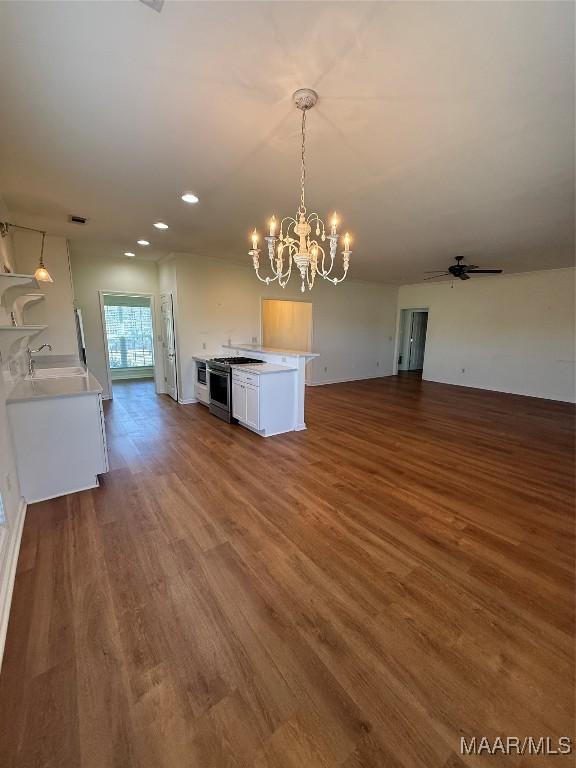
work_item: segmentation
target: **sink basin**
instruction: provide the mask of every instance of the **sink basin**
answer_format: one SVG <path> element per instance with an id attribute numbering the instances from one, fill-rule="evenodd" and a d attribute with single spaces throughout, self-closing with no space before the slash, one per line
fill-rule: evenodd
<path id="1" fill-rule="evenodd" d="M 77 376 L 85 375 L 85 369 L 80 366 L 62 366 L 64 367 L 44 368 L 37 368 L 32 375 L 27 375 L 25 378 L 29 380 L 34 380 L 58 378 Z"/>

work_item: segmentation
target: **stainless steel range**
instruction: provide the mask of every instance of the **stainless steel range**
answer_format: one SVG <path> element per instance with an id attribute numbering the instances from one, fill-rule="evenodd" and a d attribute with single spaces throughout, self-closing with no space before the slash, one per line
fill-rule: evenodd
<path id="1" fill-rule="evenodd" d="M 238 356 L 232 357 L 214 358 L 207 362 L 208 374 L 209 398 L 209 409 L 211 413 L 229 423 L 236 421 L 232 416 L 232 365 L 263 364 L 262 360 Z"/>

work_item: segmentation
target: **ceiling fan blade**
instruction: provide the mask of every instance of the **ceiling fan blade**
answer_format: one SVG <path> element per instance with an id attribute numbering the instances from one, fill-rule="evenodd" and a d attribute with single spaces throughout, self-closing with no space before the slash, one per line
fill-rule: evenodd
<path id="1" fill-rule="evenodd" d="M 427 274 L 440 273 L 442 274 L 446 273 L 446 270 L 428 270 L 423 273 Z"/>
<path id="2" fill-rule="evenodd" d="M 477 274 L 499 274 L 504 270 L 498 269 L 486 270 L 482 269 L 478 269 L 474 268 L 475 269 L 468 269 L 467 271 L 468 273 Z"/>
<path id="3" fill-rule="evenodd" d="M 154 10 L 160 13 L 162 9 L 164 4 L 164 0 L 141 0 L 141 2 L 150 7 Z"/>
<path id="4" fill-rule="evenodd" d="M 447 276 L 451 273 L 445 272 L 443 273 L 438 274 L 422 279 L 425 280 L 430 280 L 445 276 Z"/>
<path id="5" fill-rule="evenodd" d="M 467 272 L 463 272 L 458 275 L 458 277 L 462 280 L 467 280 L 471 278 Z"/>

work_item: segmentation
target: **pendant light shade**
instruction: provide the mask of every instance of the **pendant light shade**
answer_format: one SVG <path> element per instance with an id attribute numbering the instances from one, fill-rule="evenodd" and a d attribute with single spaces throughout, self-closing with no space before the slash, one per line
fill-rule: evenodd
<path id="1" fill-rule="evenodd" d="M 36 270 L 34 276 L 37 281 L 44 282 L 48 282 L 52 283 L 53 280 L 50 274 L 43 264 L 40 264 Z"/>
<path id="2" fill-rule="evenodd" d="M 34 276 L 37 281 L 42 282 L 47 282 L 52 283 L 53 279 L 45 266 L 43 260 L 44 245 L 46 233 L 44 231 L 42 234 L 42 241 L 41 252 L 38 266 L 35 272 Z"/>

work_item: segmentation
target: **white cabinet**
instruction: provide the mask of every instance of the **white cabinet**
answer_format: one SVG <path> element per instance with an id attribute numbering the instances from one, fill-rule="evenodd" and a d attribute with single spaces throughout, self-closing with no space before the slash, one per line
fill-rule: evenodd
<path id="1" fill-rule="evenodd" d="M 256 430 L 260 429 L 259 396 L 259 388 L 257 385 L 247 382 L 244 378 L 234 377 L 232 384 L 232 409 L 233 417 L 242 423 Z"/>
<path id="2" fill-rule="evenodd" d="M 209 405 L 209 395 L 208 386 L 204 384 L 196 383 L 195 386 L 195 397 L 197 401 L 205 405 Z"/>
<path id="3" fill-rule="evenodd" d="M 260 429 L 259 393 L 259 387 L 247 384 L 245 389 L 246 395 L 246 424 L 255 429 Z"/>
<path id="4" fill-rule="evenodd" d="M 26 501 L 30 503 L 98 486 L 98 475 L 108 471 L 108 460 L 102 398 L 98 392 L 81 395 L 42 398 L 9 402 L 7 406 L 21 491 Z"/>
<path id="5" fill-rule="evenodd" d="M 194 393 L 197 401 L 205 405 L 209 405 L 209 392 L 207 382 L 207 360 L 199 357 L 194 357 Z"/>
<path id="6" fill-rule="evenodd" d="M 232 382 L 232 414 L 241 424 L 264 436 L 268 436 L 293 431 L 295 423 L 295 393 L 296 379 L 293 371 L 280 372 L 271 374 L 259 374 L 244 372 L 240 369 L 233 369 Z"/>

